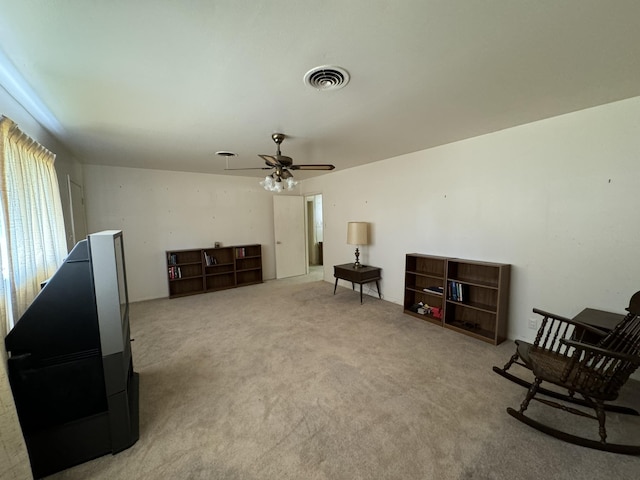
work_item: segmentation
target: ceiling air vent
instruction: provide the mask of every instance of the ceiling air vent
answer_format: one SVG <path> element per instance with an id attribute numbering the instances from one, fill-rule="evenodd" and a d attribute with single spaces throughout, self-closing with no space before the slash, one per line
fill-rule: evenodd
<path id="1" fill-rule="evenodd" d="M 348 72 L 341 67 L 331 66 L 327 65 L 311 69 L 304 75 L 304 83 L 309 86 L 315 89 L 324 91 L 341 89 L 348 84 L 350 78 Z"/>

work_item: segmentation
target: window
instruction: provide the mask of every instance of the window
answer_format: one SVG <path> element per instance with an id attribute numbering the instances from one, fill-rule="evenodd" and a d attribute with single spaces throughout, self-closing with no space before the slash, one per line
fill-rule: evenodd
<path id="1" fill-rule="evenodd" d="M 58 183 L 54 165 L 55 155 L 21 131 L 15 123 L 6 117 L 0 117 L 0 267 L 3 275 L 0 284 L 0 314 L 6 321 L 0 321 L 0 332 L 3 338 L 40 290 L 40 283 L 50 277 L 62 262 L 67 253 L 66 248 L 63 216 Z"/>

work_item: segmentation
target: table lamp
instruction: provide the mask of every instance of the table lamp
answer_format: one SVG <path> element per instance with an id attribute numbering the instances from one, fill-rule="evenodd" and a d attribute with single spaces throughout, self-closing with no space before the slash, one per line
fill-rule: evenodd
<path id="1" fill-rule="evenodd" d="M 358 247 L 364 245 L 368 245 L 368 223 L 364 222 L 348 222 L 347 235 L 347 244 L 352 245 L 356 245 L 354 268 L 359 268 L 362 266 L 359 261 L 360 252 Z"/>

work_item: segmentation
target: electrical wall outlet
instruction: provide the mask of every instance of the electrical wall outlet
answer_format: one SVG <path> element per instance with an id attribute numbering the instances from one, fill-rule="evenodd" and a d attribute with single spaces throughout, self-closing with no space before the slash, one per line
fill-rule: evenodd
<path id="1" fill-rule="evenodd" d="M 531 318 L 529 319 L 529 323 L 528 325 L 530 329 L 537 329 L 537 319 L 535 318 Z"/>

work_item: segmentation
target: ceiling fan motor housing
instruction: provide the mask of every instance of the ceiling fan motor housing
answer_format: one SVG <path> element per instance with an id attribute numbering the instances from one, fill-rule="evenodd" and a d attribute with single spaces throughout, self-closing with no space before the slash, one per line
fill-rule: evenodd
<path id="1" fill-rule="evenodd" d="M 267 167 L 254 168 L 260 170 L 267 170 L 270 168 L 274 168 L 275 170 L 272 175 L 276 181 L 280 181 L 280 179 L 293 179 L 293 174 L 288 170 L 333 170 L 336 166 L 328 164 L 310 164 L 294 165 L 292 158 L 281 154 L 280 145 L 286 137 L 286 135 L 282 133 L 272 133 L 272 140 L 277 144 L 277 151 L 275 155 L 269 155 L 259 154 L 258 156 L 264 160 Z"/>

